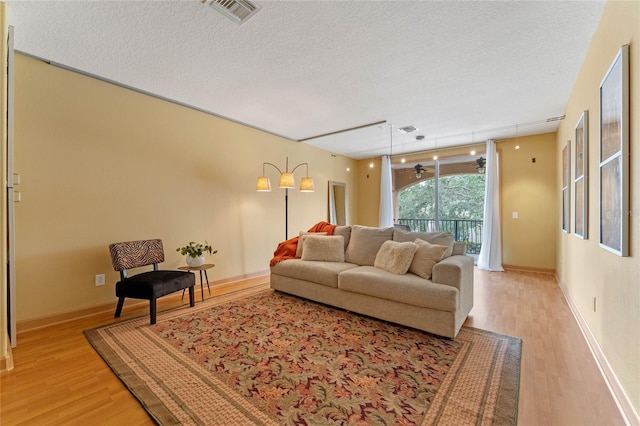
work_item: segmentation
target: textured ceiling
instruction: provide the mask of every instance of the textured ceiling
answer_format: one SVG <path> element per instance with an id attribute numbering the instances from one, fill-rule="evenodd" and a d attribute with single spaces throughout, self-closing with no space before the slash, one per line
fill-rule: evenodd
<path id="1" fill-rule="evenodd" d="M 303 142 L 354 158 L 367 158 L 389 153 L 392 133 L 394 154 L 514 136 L 517 123 L 519 136 L 556 130 L 558 121 L 544 122 L 562 114 L 605 4 L 601 1 L 437 1 L 256 1 L 263 9 L 241 26 L 197 0 L 181 1 L 8 1 L 9 23 L 15 27 L 15 47 L 19 51 L 297 140 L 382 121 L 386 123 Z M 420 131 L 404 136 L 394 129 L 414 124 Z M 425 140 L 417 141 L 415 135 L 425 135 Z"/>

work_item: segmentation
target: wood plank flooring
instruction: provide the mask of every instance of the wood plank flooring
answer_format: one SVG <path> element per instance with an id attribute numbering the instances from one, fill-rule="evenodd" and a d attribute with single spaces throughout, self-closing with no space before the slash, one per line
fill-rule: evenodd
<path id="1" fill-rule="evenodd" d="M 523 340 L 522 351 L 518 425 L 624 425 L 623 420 L 554 275 L 542 273 L 524 272 L 490 272 L 475 270 L 474 307 L 465 325 L 518 337 Z"/>
<path id="2" fill-rule="evenodd" d="M 591 355 L 586 343 L 554 277 L 548 274 L 517 272 L 493 273 L 475 271 L 475 306 L 466 324 L 475 327 L 523 338 L 523 348 L 518 423 L 522 425 L 618 425 L 624 423 Z M 112 311 L 20 334 L 17 348 L 13 351 L 15 369 L 0 376 L 0 425 L 151 425 L 155 423 L 137 401 L 114 375 L 81 334 L 83 330 L 114 322 Z M 267 278 L 254 279 L 211 287 L 213 296 L 255 286 L 266 286 Z M 160 299 L 157 311 L 189 304 L 178 296 Z M 147 306 L 141 305 L 128 309 L 126 303 L 121 320 L 149 314 Z"/>

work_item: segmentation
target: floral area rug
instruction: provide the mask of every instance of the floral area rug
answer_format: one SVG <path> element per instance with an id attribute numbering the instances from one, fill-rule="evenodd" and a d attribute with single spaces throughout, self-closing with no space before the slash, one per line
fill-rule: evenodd
<path id="1" fill-rule="evenodd" d="M 452 424 L 516 424 L 521 344 L 519 339 L 464 327 L 455 339 L 442 338 L 420 331 L 362 316 L 283 294 L 268 291 L 247 296 L 240 294 L 212 299 L 191 309 L 182 308 L 158 314 L 157 325 L 150 326 L 146 317 L 85 331 L 86 337 L 111 368 L 159 424 L 248 425 L 411 425 Z"/>

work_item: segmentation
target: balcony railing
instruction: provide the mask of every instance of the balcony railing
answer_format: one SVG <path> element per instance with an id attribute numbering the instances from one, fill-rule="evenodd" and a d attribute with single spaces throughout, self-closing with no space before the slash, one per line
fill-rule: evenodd
<path id="1" fill-rule="evenodd" d="M 436 228 L 435 219 L 398 219 L 397 224 L 408 225 L 412 231 L 427 232 L 434 232 L 438 231 L 445 232 L 451 232 L 454 236 L 456 241 L 462 241 L 467 242 L 467 254 L 479 254 L 481 248 L 483 225 L 483 220 L 455 219 L 441 219 L 439 222 L 439 228 Z"/>

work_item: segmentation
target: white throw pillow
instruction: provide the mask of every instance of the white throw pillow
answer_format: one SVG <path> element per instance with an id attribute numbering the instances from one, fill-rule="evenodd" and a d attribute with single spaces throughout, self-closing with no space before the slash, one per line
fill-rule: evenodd
<path id="1" fill-rule="evenodd" d="M 309 234 L 305 236 L 303 244 L 302 260 L 310 261 L 345 262 L 344 241 L 344 237 L 340 236 L 322 236 L 313 234 Z"/>
<path id="2" fill-rule="evenodd" d="M 311 234 L 316 235 L 320 235 L 325 236 L 329 234 L 326 232 L 315 232 L 317 233 L 312 232 L 300 231 L 299 236 L 298 242 L 296 250 L 296 255 L 294 255 L 298 258 L 302 258 L 303 248 L 303 244 L 306 237 L 307 236 Z"/>
<path id="3" fill-rule="evenodd" d="M 375 267 L 385 270 L 394 274 L 401 275 L 406 274 L 412 262 L 413 258 L 418 246 L 412 242 L 404 242 L 402 243 L 389 240 L 383 243 L 378 252 L 375 259 L 374 264 Z"/>

